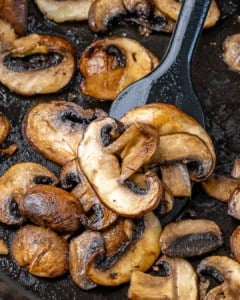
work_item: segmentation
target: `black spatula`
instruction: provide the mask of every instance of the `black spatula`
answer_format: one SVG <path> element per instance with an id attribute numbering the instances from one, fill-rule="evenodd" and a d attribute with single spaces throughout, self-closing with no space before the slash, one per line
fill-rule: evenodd
<path id="1" fill-rule="evenodd" d="M 199 101 L 193 89 L 191 78 L 191 62 L 194 50 L 198 41 L 208 10 L 211 0 L 185 0 L 183 4 L 179 18 L 174 32 L 171 39 L 170 44 L 160 66 L 147 76 L 132 84 L 122 91 L 113 103 L 110 110 L 110 116 L 114 118 L 119 119 L 128 111 L 135 107 L 154 102 L 162 102 L 172 104 L 176 106 L 192 116 L 204 126 L 204 115 Z"/>

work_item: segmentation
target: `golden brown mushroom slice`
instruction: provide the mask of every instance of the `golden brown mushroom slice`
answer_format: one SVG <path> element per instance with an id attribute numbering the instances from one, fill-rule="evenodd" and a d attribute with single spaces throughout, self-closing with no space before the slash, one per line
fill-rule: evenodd
<path id="1" fill-rule="evenodd" d="M 181 2 L 177 0 L 153 0 L 154 5 L 164 14 L 165 14 L 169 17 L 175 21 L 177 21 L 181 8 Z M 208 28 L 213 26 L 216 24 L 220 17 L 220 11 L 217 4 L 215 0 L 212 0 L 205 23 L 204 24 L 204 28 Z"/>
<path id="2" fill-rule="evenodd" d="M 9 23 L 4 20 L 0 19 L 0 52 L 2 52 L 11 48 L 11 45 L 12 43 L 17 37 L 13 28 Z"/>
<path id="3" fill-rule="evenodd" d="M 41 183 L 55 185 L 58 183 L 58 180 L 54 173 L 49 170 L 45 167 L 36 163 L 32 163 L 26 162 L 24 163 L 19 163 L 12 166 L 0 177 L 0 222 L 11 225 L 18 225 L 23 222 L 23 218 L 19 214 L 18 210 L 18 206 L 28 189 L 33 186 Z"/>
<path id="4" fill-rule="evenodd" d="M 231 250 L 235 258 L 239 263 L 240 261 L 240 226 L 238 226 L 233 232 L 231 236 L 230 241 Z"/>
<path id="5" fill-rule="evenodd" d="M 108 153 L 105 149 L 119 134 L 123 130 L 115 119 L 108 118 L 94 121 L 87 127 L 78 149 L 78 156 L 81 168 L 96 192 L 102 202 L 113 211 L 122 216 L 129 217 L 133 217 L 142 215 L 156 208 L 159 203 L 162 193 L 162 186 L 160 181 L 155 174 L 149 172 L 145 174 L 145 178 L 147 185 L 147 189 L 143 190 L 139 188 L 135 185 L 127 182 L 121 184 L 119 180 L 121 173 L 120 163 L 116 155 Z"/>
<path id="6" fill-rule="evenodd" d="M 214 174 L 213 175 L 209 177 L 206 181 L 202 182 L 202 186 L 205 192 L 211 197 L 223 202 L 227 202 L 229 201 L 232 194 L 238 187 L 240 185 L 240 181 L 238 179 L 230 178 L 225 176 Z"/>
<path id="7" fill-rule="evenodd" d="M 12 255 L 16 262 L 21 266 L 27 269 L 27 271 L 36 276 L 43 277 L 57 277 L 62 275 L 68 271 L 69 267 L 69 262 L 68 245 L 66 241 L 51 230 L 36 226 L 31 225 L 27 225 L 18 230 L 15 235 L 12 242 Z"/>
<path id="8" fill-rule="evenodd" d="M 235 71 L 240 72 L 240 33 L 236 33 L 226 38 L 223 44 L 223 57 L 225 62 L 229 67 L 231 70 Z"/>
<path id="9" fill-rule="evenodd" d="M 9 253 L 9 249 L 7 244 L 4 240 L 0 239 L 0 255 L 8 255 Z"/>
<path id="10" fill-rule="evenodd" d="M 159 238 L 161 233 L 161 226 L 159 221 L 153 213 L 149 213 L 140 219 L 135 220 L 125 220 L 119 224 L 120 228 L 121 229 L 111 228 L 102 234 L 105 246 L 106 256 L 104 257 L 101 253 L 86 264 L 86 273 L 89 279 L 100 285 L 109 286 L 116 286 L 126 282 L 130 281 L 131 275 L 134 270 L 138 270 L 144 272 L 151 267 L 151 266 L 160 254 Z M 120 248 L 119 237 L 120 235 L 123 242 L 125 240 L 124 244 Z"/>
<path id="11" fill-rule="evenodd" d="M 211 138 L 201 125 L 194 119 L 176 107 L 172 105 L 161 103 L 156 103 L 152 104 L 146 105 L 130 110 L 121 120 L 126 127 L 133 122 L 139 122 L 147 124 L 151 126 L 157 130 L 160 137 L 163 135 L 167 135 L 175 133 L 186 133 L 197 136 L 201 140 L 203 141 L 211 154 L 212 158 L 212 166 L 210 172 L 208 175 L 209 177 L 215 167 L 216 156 L 213 144 Z"/>
<path id="12" fill-rule="evenodd" d="M 76 104 L 71 102 L 54 101 L 49 103 L 41 103 L 34 106 L 30 109 L 25 118 L 24 125 L 24 132 L 27 139 L 31 146 L 47 158 L 58 164 L 63 165 L 77 157 L 78 145 L 82 137 L 83 132 L 87 125 L 93 120 L 107 115 L 101 109 L 93 109 L 85 110 Z"/>
<path id="13" fill-rule="evenodd" d="M 85 78 L 81 83 L 80 87 L 83 94 L 101 100 L 114 100 L 119 93 L 127 86 L 151 72 L 159 63 L 159 62 L 156 56 L 136 41 L 131 39 L 120 37 L 110 37 L 93 42 L 82 54 L 80 62 L 80 70 Z"/>
<path id="14" fill-rule="evenodd" d="M 164 229 L 160 238 L 160 243 L 162 250 L 163 254 L 173 257 L 190 257 L 199 256 L 206 253 L 210 252 L 218 248 L 223 244 L 223 240 L 222 233 L 218 225 L 214 222 L 210 220 L 204 219 L 187 219 L 168 224 Z"/>
<path id="15" fill-rule="evenodd" d="M 231 177 L 236 179 L 240 179 L 240 158 L 236 158 L 238 159 L 235 159 L 231 173 Z"/>
<path id="16" fill-rule="evenodd" d="M 206 274 L 210 275 L 216 279 L 221 284 L 216 287 L 212 289 L 205 295 L 204 300 L 222 299 L 235 300 L 240 298 L 240 280 L 239 282 L 240 274 L 240 264 L 228 257 L 224 256 L 212 256 L 206 258 L 202 260 L 197 269 L 199 274 Z"/>
<path id="17" fill-rule="evenodd" d="M 58 92 L 69 83 L 75 70 L 75 56 L 73 46 L 66 40 L 60 37 L 45 35 L 32 34 L 18 39 L 13 42 L 10 51 L 6 52 L 0 54 L 0 82 L 12 91 L 22 95 L 30 96 L 38 94 L 46 94 Z"/>
<path id="18" fill-rule="evenodd" d="M 0 113 L 0 144 L 5 140 L 9 132 L 10 128 L 10 124 L 8 120 Z M 1 161 L 7 158 L 13 154 L 14 154 L 17 149 L 18 149 L 18 145 L 17 144 L 13 144 L 8 147 L 9 148 L 4 149 L 0 149 L 0 161 Z"/>
<path id="19" fill-rule="evenodd" d="M 143 273 L 139 271 L 135 271 L 132 273 L 130 285 L 128 292 L 128 298 L 130 299 L 147 300 L 145 299 L 152 300 L 162 299 L 175 300 L 199 300 L 198 281 L 197 274 L 189 262 L 181 258 L 170 258 L 166 256 L 162 256 L 154 265 L 154 270 L 156 270 L 160 267 L 163 268 L 166 276 L 157 275 L 153 276 L 148 274 Z"/>
<path id="20" fill-rule="evenodd" d="M 60 180 L 63 188 L 70 189 L 74 197 L 76 197 L 81 204 L 83 208 L 84 213 L 80 217 L 81 222 L 84 227 L 94 230 L 102 230 L 106 228 L 116 221 L 119 216 L 111 210 L 106 207 L 99 199 L 86 177 L 83 173 L 80 168 L 78 159 L 75 160 L 71 161 L 62 167 L 61 172 Z"/>
<path id="21" fill-rule="evenodd" d="M 56 0 L 34 0 L 37 5 L 39 9 L 46 17 L 47 18 L 54 21 L 58 23 L 60 23 L 68 21 L 80 21 L 87 20 L 88 18 L 88 13 L 91 6 L 94 1 L 95 0 L 64 0 L 60 1 Z"/>
<path id="22" fill-rule="evenodd" d="M 28 189 L 24 197 L 21 201 L 19 207 L 20 214 L 35 224 L 43 227 L 47 227 L 53 230 L 62 234 L 72 233 L 79 229 L 81 225 L 80 218 L 83 212 L 82 207 L 80 203 L 71 193 L 59 188 L 53 186 L 41 184 Z"/>
<path id="23" fill-rule="evenodd" d="M 24 35 L 27 29 L 28 6 L 28 1 L 26 0 L 1 0 L 0 13 L 0 18 L 1 18 L 6 21 L 13 26 L 14 29 L 17 35 Z"/>

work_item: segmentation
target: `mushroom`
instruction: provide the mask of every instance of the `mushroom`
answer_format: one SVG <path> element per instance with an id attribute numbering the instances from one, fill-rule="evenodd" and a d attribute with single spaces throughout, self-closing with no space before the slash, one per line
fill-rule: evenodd
<path id="1" fill-rule="evenodd" d="M 19 214 L 18 210 L 18 206 L 27 190 L 34 185 L 42 183 L 47 184 L 56 185 L 58 182 L 58 180 L 54 173 L 49 170 L 45 167 L 39 164 L 35 163 L 23 162 L 25 163 L 19 163 L 12 166 L 0 177 L 0 222 L 11 225 L 18 225 L 23 222 L 23 218 Z"/>
<path id="2" fill-rule="evenodd" d="M 82 137 L 83 132 L 86 127 L 92 120 L 106 116 L 106 113 L 99 109 L 91 109 L 85 110 L 76 104 L 71 102 L 54 101 L 49 103 L 41 103 L 34 106 L 29 110 L 25 118 L 24 125 L 24 132 L 27 139 L 31 146 L 47 158 L 58 164 L 63 165 L 77 157 L 77 153 L 78 145 Z"/>
<path id="3" fill-rule="evenodd" d="M 237 187 L 232 193 L 229 199 L 228 204 L 228 214 L 235 218 L 236 219 L 240 220 L 240 186 L 238 185 Z"/>
<path id="4" fill-rule="evenodd" d="M 0 255 L 8 255 L 9 254 L 9 250 L 7 244 L 3 241 L 5 240 L 0 239 Z"/>
<path id="5" fill-rule="evenodd" d="M 206 181 L 202 182 L 202 186 L 205 192 L 211 197 L 223 202 L 228 202 L 230 198 L 232 193 L 237 189 L 240 183 L 239 179 L 230 178 L 225 176 L 213 174 L 213 175 L 209 177 Z"/>
<path id="6" fill-rule="evenodd" d="M 23 35 L 26 33 L 27 29 L 28 8 L 28 1 L 26 0 L 1 0 L 0 9 L 0 18 L 1 18 L 12 25 L 17 35 Z"/>
<path id="7" fill-rule="evenodd" d="M 180 1 L 176 0 L 153 0 L 153 2 L 156 8 L 160 10 L 161 12 L 169 17 L 175 21 L 177 21 L 181 8 L 182 3 Z M 217 4 L 215 0 L 212 0 L 208 13 L 207 17 L 204 24 L 204 28 L 208 28 L 213 26 L 216 24 L 220 17 L 220 11 Z"/>
<path id="8" fill-rule="evenodd" d="M 236 159 L 235 159 L 231 173 L 231 177 L 236 179 L 240 179 L 240 159 L 238 158 Z"/>
<path id="9" fill-rule="evenodd" d="M 121 162 L 121 174 L 119 178 L 119 182 L 122 183 L 131 176 L 135 173 L 144 165 L 149 162 L 151 158 L 156 151 L 158 146 L 158 135 L 156 131 L 151 127 L 145 124 L 141 123 L 132 123 L 121 135 L 118 139 L 113 142 L 106 148 L 106 152 L 112 154 L 116 154 L 120 156 Z"/>
<path id="10" fill-rule="evenodd" d="M 212 221 L 204 219 L 197 219 L 193 220 L 187 219 L 168 224 L 164 229 L 160 238 L 160 243 L 162 250 L 163 254 L 173 257 L 188 257 L 199 256 L 206 253 L 210 252 L 220 247 L 223 243 L 223 239 L 222 234 L 220 229 L 216 223 Z"/>
<path id="11" fill-rule="evenodd" d="M 223 58 L 225 62 L 229 67 L 231 70 L 235 71 L 240 72 L 240 33 L 238 33 L 227 37 L 224 42 L 223 45 Z"/>
<path id="12" fill-rule="evenodd" d="M 0 144 L 5 140 L 8 134 L 10 129 L 10 125 L 8 120 L 2 115 L 0 113 Z M 5 159 L 12 155 L 18 148 L 18 146 L 17 144 L 13 144 L 8 147 L 9 148 L 4 149 L 0 149 L 0 161 Z"/>
<path id="13" fill-rule="evenodd" d="M 4 51 L 4 50 L 8 50 L 11 46 L 12 43 L 17 37 L 12 26 L 7 22 L 1 19 L 0 20 L 0 53 Z"/>
<path id="14" fill-rule="evenodd" d="M 175 197 L 190 197 L 191 195 L 191 183 L 189 175 L 188 170 L 185 164 L 181 163 L 174 163 L 172 164 L 165 164 L 160 166 L 161 174 L 163 183 L 166 185 L 173 195 Z"/>
<path id="15" fill-rule="evenodd" d="M 161 103 L 155 103 L 135 108 L 128 112 L 121 120 L 125 127 L 134 122 L 139 122 L 147 124 L 151 126 L 157 130 L 160 140 L 159 145 L 160 154 L 164 150 L 161 146 L 161 140 L 168 142 L 176 136 L 182 144 L 181 137 L 186 140 L 195 145 L 201 145 L 201 149 L 209 159 L 211 155 L 211 161 L 208 161 L 207 166 L 203 165 L 203 174 L 191 174 L 192 178 L 190 179 L 198 181 L 207 179 L 206 177 L 210 176 L 215 167 L 216 157 L 213 144 L 208 134 L 197 121 L 176 107 L 172 105 Z M 175 141 L 170 148 L 174 145 L 177 147 Z M 190 140 L 190 134 L 194 138 Z M 157 152 L 156 157 L 157 159 L 159 155 Z M 208 149 L 209 154 L 205 153 Z M 197 136 L 200 141 L 196 140 Z M 187 152 L 191 150 L 186 149 Z M 154 155 L 152 159 L 154 161 Z"/>
<path id="16" fill-rule="evenodd" d="M 110 37 L 93 42 L 82 54 L 80 62 L 80 70 L 85 78 L 81 83 L 80 87 L 83 94 L 90 96 L 96 99 L 105 100 L 114 100 L 119 93 L 127 86 L 148 74 L 159 64 L 159 62 L 156 56 L 136 41 L 131 39 L 121 37 Z"/>
<path id="17" fill-rule="evenodd" d="M 88 18 L 88 13 L 91 6 L 94 1 L 95 0 L 64 0 L 60 1 L 56 0 L 34 0 L 37 5 L 40 11 L 49 19 L 54 21 L 58 23 L 60 23 L 68 21 L 80 21 L 87 20 Z"/>
<path id="18" fill-rule="evenodd" d="M 18 230 L 14 236 L 12 243 L 12 255 L 16 262 L 21 266 L 27 269 L 27 271 L 36 276 L 43 277 L 57 277 L 62 275 L 67 272 L 69 268 L 69 264 L 68 245 L 65 240 L 52 231 L 41 227 L 30 225 L 26 225 Z"/>
<path id="19" fill-rule="evenodd" d="M 240 274 L 240 265 L 235 261 L 225 256 L 212 256 L 206 258 L 202 260 L 197 269 L 199 274 L 208 274 L 212 276 L 221 283 L 221 284 L 210 290 L 204 298 L 204 300 L 223 299 L 227 299 L 232 300 L 239 299 L 240 295 L 240 280 L 239 282 Z"/>
<path id="20" fill-rule="evenodd" d="M 68 41 L 62 38 L 53 36 L 45 35 L 32 34 L 13 41 L 10 51 L 6 52 L 0 53 L 0 82 L 12 91 L 22 95 L 30 96 L 38 94 L 43 94 L 54 93 L 60 90 L 69 83 L 75 70 L 74 48 Z"/>
<path id="21" fill-rule="evenodd" d="M 118 217 L 114 212 L 109 209 L 101 202 L 85 176 L 81 170 L 79 164 L 78 159 L 71 161 L 62 167 L 60 179 L 63 187 L 64 188 L 72 189 L 71 192 L 79 201 L 82 205 L 84 213 L 80 217 L 81 223 L 87 228 L 94 230 L 102 230 L 106 228 L 116 221 Z"/>
<path id="22" fill-rule="evenodd" d="M 126 182 L 122 184 L 119 181 L 121 173 L 120 164 L 118 159 L 115 155 L 108 153 L 104 150 L 111 142 L 113 138 L 119 136 L 119 132 L 122 130 L 119 124 L 116 120 L 109 118 L 103 118 L 105 119 L 95 120 L 87 127 L 78 149 L 78 156 L 81 168 L 96 192 L 102 202 L 112 210 L 121 216 L 130 217 L 140 216 L 156 208 L 159 203 L 162 192 L 162 187 L 161 183 L 156 175 L 150 172 L 145 173 L 145 179 L 147 183 L 147 189 L 143 190 L 139 189 L 136 185 Z"/>
<path id="23" fill-rule="evenodd" d="M 238 226 L 233 232 L 231 236 L 230 241 L 231 250 L 235 258 L 239 263 L 240 261 L 240 246 L 239 248 L 240 242 L 240 226 Z"/>
<path id="24" fill-rule="evenodd" d="M 80 221 L 80 217 L 83 212 L 82 207 L 78 200 L 70 193 L 62 189 L 52 186 L 42 184 L 31 187 L 27 192 L 24 197 L 21 201 L 19 207 L 20 214 L 28 219 L 35 224 L 43 227 L 47 227 L 55 231 L 63 234 L 72 233 L 79 229 L 81 225 Z"/>
<path id="25" fill-rule="evenodd" d="M 161 232 L 161 227 L 158 219 L 154 215 L 153 213 L 148 213 L 143 218 L 134 220 L 119 220 L 118 223 L 111 228 L 102 233 L 105 249 L 105 256 L 100 250 L 98 255 L 96 255 L 94 259 L 89 260 L 85 267 L 85 271 L 89 279 L 100 285 L 109 286 L 116 286 L 126 282 L 130 281 L 131 275 L 134 270 L 138 270 L 143 272 L 150 268 L 159 255 L 160 251 L 159 239 Z"/>
<path id="26" fill-rule="evenodd" d="M 164 275 L 158 274 L 154 276 L 138 271 L 133 271 L 131 278 L 130 286 L 128 292 L 128 299 L 143 299 L 154 300 L 158 299 L 181 300 L 198 300 L 198 280 L 197 275 L 190 263 L 185 260 L 181 258 L 170 258 L 166 256 L 163 256 L 156 262 L 153 268 L 158 271 L 159 267 L 164 269 L 165 273 Z M 158 273 L 157 271 L 154 273 Z"/>

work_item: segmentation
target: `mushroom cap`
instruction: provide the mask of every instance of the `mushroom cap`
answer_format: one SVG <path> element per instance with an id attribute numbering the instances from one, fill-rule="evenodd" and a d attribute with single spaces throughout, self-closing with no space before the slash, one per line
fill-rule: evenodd
<path id="1" fill-rule="evenodd" d="M 94 0 L 64 0 L 60 1 L 52 0 L 34 0 L 37 5 L 40 11 L 49 19 L 54 21 L 58 23 L 60 23 L 68 21 L 80 21 L 87 20 L 88 16 L 89 10 Z"/>
<path id="2" fill-rule="evenodd" d="M 235 71 L 240 72 L 240 64 L 239 60 L 240 54 L 240 34 L 238 33 L 236 33 L 226 38 L 223 44 L 223 57 L 225 62 L 229 67 L 231 70 Z"/>
<path id="3" fill-rule="evenodd" d="M 24 132 L 27 139 L 31 146 L 46 157 L 58 164 L 63 165 L 77 157 L 77 153 L 78 145 L 82 137 L 85 128 L 93 119 L 107 115 L 101 109 L 85 110 L 76 104 L 71 102 L 53 101 L 49 103 L 41 103 L 34 106 L 30 109 L 25 117 L 24 124 Z"/>
<path id="4" fill-rule="evenodd" d="M 52 231 L 41 227 L 30 225 L 26 225 L 18 230 L 15 235 L 12 242 L 12 255 L 15 260 L 20 266 L 24 267 L 32 274 L 41 277 L 57 277 L 62 275 L 67 272 L 69 268 L 68 251 L 68 245 L 65 240 Z"/>
<path id="5" fill-rule="evenodd" d="M 12 91 L 22 95 L 31 96 L 37 94 L 45 94 L 57 92 L 67 85 L 70 81 L 75 70 L 75 60 L 74 53 L 75 51 L 72 45 L 66 40 L 62 38 L 54 36 L 44 35 L 33 34 L 14 40 L 11 49 L 9 52 L 0 53 L 0 82 Z M 58 53 L 62 58 L 61 62 L 57 63 L 57 64 L 46 68 L 34 70 L 22 70 L 22 71 L 10 69 L 5 63 L 6 57 L 26 57 L 35 54 L 46 55 L 50 53 Z"/>
<path id="6" fill-rule="evenodd" d="M 105 149 L 104 142 L 110 138 L 110 135 L 114 136 L 119 135 L 119 128 L 118 124 L 114 119 L 108 118 L 104 118 L 102 119 L 93 121 L 87 128 L 79 145 L 78 154 L 80 166 L 102 202 L 112 210 L 122 216 L 133 217 L 142 215 L 156 208 L 160 200 L 162 193 L 162 186 L 158 178 L 155 174 L 149 172 L 145 174 L 148 189 L 141 193 L 137 193 L 133 191 L 124 183 L 123 184 L 119 183 L 120 173 L 120 165 L 118 159 L 115 155 L 106 152 Z M 104 131 L 108 131 L 110 134 L 104 134 Z"/>

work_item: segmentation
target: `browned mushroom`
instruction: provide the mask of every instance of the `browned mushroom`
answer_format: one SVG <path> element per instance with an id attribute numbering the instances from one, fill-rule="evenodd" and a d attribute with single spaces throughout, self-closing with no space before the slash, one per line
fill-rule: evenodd
<path id="1" fill-rule="evenodd" d="M 114 137 L 118 137 L 121 129 L 118 122 L 110 118 L 105 118 L 103 119 L 94 121 L 87 127 L 79 146 L 78 153 L 81 168 L 96 192 L 102 202 L 112 210 L 121 216 L 132 217 L 139 216 L 156 208 L 159 203 L 162 192 L 162 187 L 161 183 L 156 175 L 149 172 L 145 174 L 145 179 L 147 183 L 147 189 L 142 190 L 135 185 L 127 182 L 123 184 L 119 183 L 120 174 L 121 174 L 119 159 L 114 155 L 106 152 L 105 149 L 111 142 Z"/>
<path id="2" fill-rule="evenodd" d="M 64 0 L 60 1 L 56 0 L 34 0 L 37 5 L 40 11 L 49 19 L 54 21 L 58 23 L 69 21 L 80 21 L 87 20 L 88 18 L 88 14 L 91 4 L 95 1 L 93 0 Z"/>
<path id="3" fill-rule="evenodd" d="M 190 197 L 191 195 L 191 184 L 188 170 L 186 166 L 187 165 L 185 165 L 181 163 L 175 163 L 171 164 L 168 164 L 160 166 L 161 174 L 163 183 L 166 185 L 173 195 L 175 197 Z"/>
<path id="4" fill-rule="evenodd" d="M 28 6 L 28 1 L 26 0 L 1 0 L 0 15 L 0 17 L 12 25 L 17 35 L 24 35 L 27 29 Z"/>
<path id="5" fill-rule="evenodd" d="M 228 214 L 239 220 L 240 220 L 240 187 L 238 184 L 238 187 L 234 190 L 230 196 L 228 203 Z"/>
<path id="6" fill-rule="evenodd" d="M 62 189 L 53 186 L 45 185 L 37 185 L 29 189 L 20 203 L 19 208 L 21 215 L 25 217 L 37 225 L 44 227 L 47 227 L 57 232 L 64 234 L 73 232 L 80 228 L 81 224 L 80 221 L 80 217 L 82 213 L 82 207 L 78 200 L 70 193 Z"/>
<path id="7" fill-rule="evenodd" d="M 176 143 L 171 144 L 170 149 L 167 145 L 174 136 L 181 140 L 182 138 L 187 141 L 193 145 L 201 145 L 202 153 L 204 157 L 210 159 L 207 164 L 199 174 L 191 173 L 192 179 L 197 181 L 202 180 L 211 175 L 215 167 L 216 157 L 213 144 L 208 134 L 197 121 L 174 106 L 168 104 L 158 103 L 153 104 L 146 105 L 130 110 L 121 120 L 125 126 L 130 126 L 128 125 L 134 122 L 139 122 L 147 124 L 151 126 L 157 130 L 160 138 L 160 145 L 159 149 L 160 153 L 156 153 L 156 158 L 162 157 L 161 151 L 164 151 L 164 156 L 169 157 L 168 150 L 171 150 L 172 146 L 177 147 Z M 161 139 L 166 142 L 166 148 L 161 147 Z M 187 145 L 185 149 L 187 153 L 190 149 L 187 150 Z M 191 135 L 194 139 L 189 139 Z M 198 150 L 193 154 L 197 154 Z M 203 164 L 206 162 L 204 158 Z M 154 155 L 152 159 L 154 161 Z"/>
<path id="8" fill-rule="evenodd" d="M 12 255 L 16 262 L 21 266 L 25 268 L 32 274 L 36 276 L 45 277 L 57 277 L 62 275 L 68 271 L 69 267 L 68 246 L 65 240 L 52 231 L 41 227 L 31 225 L 27 225 L 18 230 L 15 235 L 12 242 Z"/>
<path id="9" fill-rule="evenodd" d="M 223 44 L 223 52 L 224 50 L 223 57 L 225 62 L 229 67 L 231 70 L 235 71 L 240 72 L 240 34 L 238 33 L 227 37 Z"/>
<path id="10" fill-rule="evenodd" d="M 11 50 L 0 54 L 0 82 L 6 86 L 12 91 L 24 95 L 29 96 L 37 94 L 45 94 L 57 92 L 67 85 L 70 81 L 75 70 L 74 47 L 66 40 L 59 37 L 44 35 L 32 34 L 15 40 L 12 44 Z"/>
<path id="11" fill-rule="evenodd" d="M 83 270 L 82 272 L 86 273 L 88 278 L 99 285 L 114 286 L 119 285 L 130 280 L 131 274 L 134 270 L 145 271 L 151 266 L 158 256 L 160 252 L 159 239 L 161 232 L 161 227 L 158 220 L 153 213 L 149 213 L 142 218 L 134 220 L 119 220 L 117 224 L 103 232 L 101 236 L 103 241 L 105 250 L 103 256 L 102 243 L 99 242 L 99 236 L 96 236 L 96 249 L 95 254 L 91 252 L 91 256 L 87 263 L 85 263 L 85 269 L 81 268 L 78 270 Z M 86 254 L 81 254 L 81 249 L 78 249 L 78 253 L 83 258 L 79 261 L 85 261 Z M 81 248 L 81 244 L 78 245 Z M 93 246 L 91 249 L 94 250 Z"/>
<path id="12" fill-rule="evenodd" d="M 10 124 L 8 120 L 1 114 L 0 115 L 0 144 L 5 140 L 9 132 L 10 128 Z M 7 158 L 13 154 L 14 154 L 17 149 L 18 149 L 18 145 L 17 144 L 13 144 L 8 147 L 9 148 L 4 149 L 0 149 L 0 161 L 6 158 Z"/>
<path id="13" fill-rule="evenodd" d="M 225 256 L 212 256 L 204 259 L 199 265 L 197 270 L 199 274 L 208 274 L 215 278 L 215 279 L 221 283 L 221 284 L 212 289 L 205 295 L 204 300 L 223 299 L 235 300 L 240 298 L 240 284 L 239 280 L 240 276 L 240 265 L 235 261 Z"/>
<path id="14" fill-rule="evenodd" d="M 220 247 L 223 243 L 223 239 L 222 234 L 220 229 L 216 223 L 212 221 L 204 219 L 200 219 L 196 220 L 187 219 L 176 222 L 168 224 L 164 229 L 162 234 L 160 238 L 160 243 L 163 253 L 169 256 L 176 257 L 188 257 L 199 256 L 206 253 L 210 252 Z"/>
<path id="15" fill-rule="evenodd" d="M 177 20 L 180 12 L 181 6 L 182 5 L 180 1 L 176 0 L 153 0 L 154 5 L 163 13 L 165 14 L 175 21 Z M 215 0 L 212 0 L 211 6 L 210 6 L 209 10 L 204 26 L 206 28 L 214 26 L 216 24 L 220 17 L 220 11 L 217 4 Z"/>
<path id="16" fill-rule="evenodd" d="M 1 19 L 0 20 L 0 52 L 2 52 L 11 48 L 11 45 L 12 43 L 17 37 L 13 28 L 9 23 Z"/>
<path id="17" fill-rule="evenodd" d="M 239 262 L 240 262 L 240 226 L 238 226 L 233 232 L 231 236 L 230 242 L 231 250 L 234 255 L 235 259 Z"/>
<path id="18" fill-rule="evenodd" d="M 63 165 L 77 157 L 77 152 L 79 141 L 81 140 L 84 128 L 93 120 L 107 115 L 100 109 L 85 110 L 76 104 L 71 102 L 53 101 L 54 102 L 37 104 L 31 108 L 25 118 L 24 127 L 24 133 L 31 146 L 46 157 L 58 164 Z"/>
<path id="19" fill-rule="evenodd" d="M 159 63 L 158 58 L 136 41 L 131 39 L 121 37 L 111 37 L 93 42 L 82 54 L 80 62 L 80 70 L 85 78 L 81 84 L 81 90 L 84 95 L 88 95 L 96 99 L 105 100 L 114 100 L 119 93 L 128 85 L 150 73 Z"/>
<path id="20" fill-rule="evenodd" d="M 159 299 L 180 300 L 198 300 L 198 280 L 197 275 L 190 263 L 183 259 L 179 258 L 171 258 L 163 256 L 155 263 L 154 270 L 156 270 L 160 267 L 159 266 L 163 268 L 166 274 L 165 276 L 158 275 L 154 276 L 140 272 L 141 271 L 135 271 L 132 273 L 130 285 L 128 292 L 128 298 L 133 299 L 146 300 L 144 299 L 153 300 Z M 158 273 L 157 271 L 154 273 Z"/>
<path id="21" fill-rule="evenodd" d="M 240 159 L 238 158 L 236 159 L 235 159 L 231 173 L 231 177 L 236 179 L 240 179 Z"/>
<path id="22" fill-rule="evenodd" d="M 210 196 L 220 201 L 224 202 L 228 202 L 232 193 L 233 193 L 235 189 L 239 186 L 240 182 L 238 179 L 230 178 L 225 176 L 213 174 L 213 175 L 209 177 L 206 181 L 202 182 L 202 186 L 205 192 Z"/>
<path id="23" fill-rule="evenodd" d="M 18 225 L 22 223 L 23 219 L 19 214 L 18 210 L 18 206 L 27 190 L 34 185 L 42 183 L 47 184 L 56 185 L 58 182 L 58 180 L 54 174 L 49 170 L 45 167 L 39 164 L 35 163 L 27 163 L 19 163 L 12 166 L 0 177 L 0 222 L 11 225 Z"/>
<path id="24" fill-rule="evenodd" d="M 4 242 L 5 241 L 0 239 L 0 255 L 8 255 L 9 254 L 9 250 L 7 244 Z"/>

